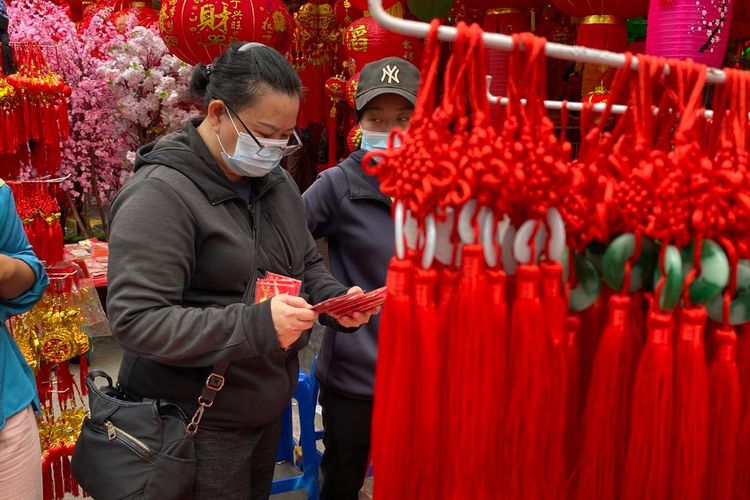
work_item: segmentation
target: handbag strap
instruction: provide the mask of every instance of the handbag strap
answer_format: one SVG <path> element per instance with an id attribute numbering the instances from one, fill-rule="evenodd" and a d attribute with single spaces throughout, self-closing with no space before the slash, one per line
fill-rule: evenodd
<path id="1" fill-rule="evenodd" d="M 187 427 L 188 434 L 192 435 L 196 434 L 204 413 L 206 409 L 211 407 L 218 392 L 224 387 L 225 381 L 224 375 L 226 372 L 230 363 L 228 362 L 223 362 L 214 366 L 206 381 L 198 398 L 198 407 Z"/>

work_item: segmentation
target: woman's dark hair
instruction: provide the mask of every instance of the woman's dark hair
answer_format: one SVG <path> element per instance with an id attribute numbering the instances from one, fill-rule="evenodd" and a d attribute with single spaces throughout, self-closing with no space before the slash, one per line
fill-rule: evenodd
<path id="1" fill-rule="evenodd" d="M 290 63 L 276 50 L 260 43 L 247 43 L 239 42 L 231 45 L 210 65 L 199 64 L 194 67 L 191 77 L 191 91 L 196 99 L 202 101 L 205 110 L 212 99 L 224 100 L 232 109 L 237 110 L 253 105 L 268 89 L 294 96 L 301 96 L 302 90 L 300 78 Z"/>

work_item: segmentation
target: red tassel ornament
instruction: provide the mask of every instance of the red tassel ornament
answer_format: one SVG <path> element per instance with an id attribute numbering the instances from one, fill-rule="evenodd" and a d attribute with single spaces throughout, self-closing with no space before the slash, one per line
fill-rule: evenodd
<path id="1" fill-rule="evenodd" d="M 388 294 L 380 324 L 378 362 L 376 368 L 376 377 L 373 416 L 372 462 L 378 478 L 374 483 L 374 494 L 380 498 L 401 498 L 403 484 L 412 479 L 411 472 L 400 467 L 403 455 L 410 448 L 402 446 L 412 438 L 410 424 L 413 415 L 412 394 L 408 381 L 414 380 L 419 376 L 408 363 L 414 345 L 411 296 L 413 267 L 410 261 L 393 258 L 390 264 L 387 280 Z"/>
<path id="2" fill-rule="evenodd" d="M 586 404 L 583 422 L 583 440 L 581 446 L 580 469 L 576 499 L 617 498 L 617 492 L 621 491 L 622 472 L 624 468 L 630 422 L 632 382 L 638 353 L 632 351 L 632 337 L 640 334 L 630 330 L 632 305 L 631 296 L 613 295 L 609 301 L 607 325 L 596 352 Z"/>
<path id="3" fill-rule="evenodd" d="M 708 497 L 712 500 L 733 500 L 735 467 L 740 419 L 741 394 L 736 359 L 737 338 L 733 328 L 722 327 L 716 331 L 714 339 L 716 354 L 710 366 L 710 422 L 708 464 Z"/>
<path id="4" fill-rule="evenodd" d="M 677 498 L 687 500 L 700 500 L 704 499 L 707 464 L 709 411 L 708 368 L 706 363 L 704 337 L 707 315 L 704 307 L 692 307 L 681 310 L 680 322 L 676 344 L 675 371 L 675 401 L 673 449 L 670 498 Z"/>
<path id="5" fill-rule="evenodd" d="M 640 360 L 635 380 L 632 404 L 632 422 L 621 499 L 628 500 L 661 499 L 666 498 L 669 489 L 672 427 L 674 398 L 673 385 L 674 358 L 673 347 L 673 323 L 671 314 L 652 310 L 648 318 L 648 339 Z"/>

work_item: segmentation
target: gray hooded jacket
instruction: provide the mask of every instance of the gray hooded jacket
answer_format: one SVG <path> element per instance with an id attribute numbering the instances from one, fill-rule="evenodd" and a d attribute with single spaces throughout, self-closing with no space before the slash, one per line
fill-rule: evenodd
<path id="1" fill-rule="evenodd" d="M 201 122 L 199 118 L 187 124 L 184 130 L 139 149 L 134 174 L 114 200 L 111 217 L 108 312 L 112 331 L 126 351 L 118 378 L 122 388 L 133 397 L 161 398 L 178 404 L 189 414 L 195 410 L 197 397 L 213 364 L 231 359 L 225 386 L 205 414 L 202 427 L 220 429 L 245 429 L 268 425 L 280 416 L 296 385 L 299 367 L 297 354 L 309 341 L 308 331 L 286 352 L 279 347 L 268 301 L 254 305 L 255 280 L 269 271 L 303 280 L 303 296 L 313 304 L 348 291 L 327 272 L 306 225 L 305 208 L 296 186 L 284 170 L 277 168 L 265 177 L 252 180 L 250 204 L 240 198 L 221 172 L 195 127 Z M 321 317 L 321 322 L 332 328 L 339 327 L 331 318 Z"/>

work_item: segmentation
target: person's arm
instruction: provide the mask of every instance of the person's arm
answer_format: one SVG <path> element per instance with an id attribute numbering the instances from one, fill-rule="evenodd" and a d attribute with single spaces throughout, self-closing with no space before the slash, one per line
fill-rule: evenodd
<path id="1" fill-rule="evenodd" d="M 340 209 L 343 198 L 348 194 L 346 177 L 342 169 L 338 167 L 333 167 L 322 172 L 317 179 L 302 196 L 305 203 L 308 228 L 315 239 L 332 236 L 336 233 L 340 218 Z"/>
<path id="2" fill-rule="evenodd" d="M 0 224 L 0 298 L 5 313 L 9 315 L 20 314 L 29 310 L 41 297 L 49 282 L 43 265 L 34 252 L 28 240 L 21 221 L 17 214 L 11 188 L 0 180 L 0 216 L 3 220 Z"/>
<path id="3" fill-rule="evenodd" d="M 196 252 L 199 235 L 192 214 L 177 193 L 162 180 L 146 179 L 125 188 L 118 196 L 112 208 L 113 215 L 110 239 L 108 311 L 112 332 L 126 350 L 157 361 L 179 366 L 211 366 L 220 361 L 254 357 L 277 351 L 280 347 L 271 313 L 271 300 L 253 306 L 238 303 L 223 307 L 186 307 L 181 304 L 184 290 L 189 286 L 196 261 Z"/>

